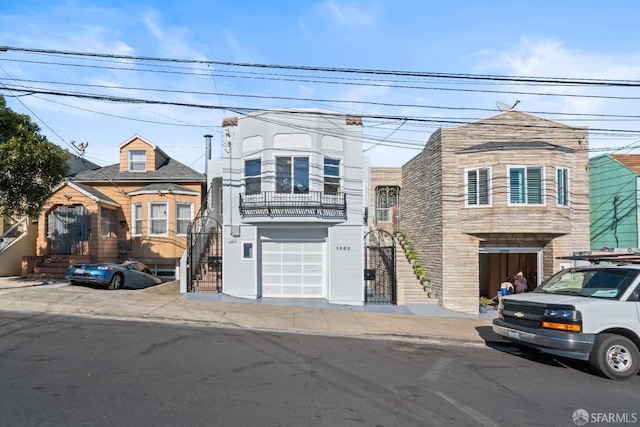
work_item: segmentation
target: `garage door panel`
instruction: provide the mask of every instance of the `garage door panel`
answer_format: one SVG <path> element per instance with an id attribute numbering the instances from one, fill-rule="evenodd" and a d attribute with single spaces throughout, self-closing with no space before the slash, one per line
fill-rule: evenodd
<path id="1" fill-rule="evenodd" d="M 308 242 L 310 243 L 305 243 L 304 246 L 306 252 L 311 252 L 322 253 L 324 243 L 318 242 Z"/>
<path id="2" fill-rule="evenodd" d="M 321 276 L 307 276 L 304 278 L 304 282 L 306 286 L 307 284 L 311 285 L 322 285 L 323 281 L 323 277 Z"/>
<path id="3" fill-rule="evenodd" d="M 272 284 L 281 285 L 282 283 L 282 276 L 280 275 L 264 275 L 263 278 L 263 284 L 274 285 Z"/>
<path id="4" fill-rule="evenodd" d="M 302 296 L 303 294 L 303 287 L 301 286 L 283 286 L 283 293 L 290 296 Z"/>
<path id="5" fill-rule="evenodd" d="M 311 263 L 322 264 L 323 260 L 323 258 L 322 254 L 304 254 L 303 259 L 305 263 Z"/>
<path id="6" fill-rule="evenodd" d="M 263 286 L 263 296 L 281 296 L 282 292 L 282 287 L 280 286 Z"/>
<path id="7" fill-rule="evenodd" d="M 281 275 L 282 271 L 282 266 L 279 264 L 274 264 L 276 265 L 270 264 L 266 264 L 262 266 L 263 272 L 263 274 L 268 275 Z"/>
<path id="8" fill-rule="evenodd" d="M 325 243 L 321 242 L 268 242 L 262 242 L 262 295 L 269 297 L 322 297 L 326 294 L 324 273 L 325 267 L 324 253 Z"/>
<path id="9" fill-rule="evenodd" d="M 310 265 L 306 264 L 303 266 L 303 272 L 306 274 L 313 274 L 322 275 L 322 265 Z"/>
<path id="10" fill-rule="evenodd" d="M 289 254 L 285 253 L 283 256 L 283 263 L 302 263 L 302 258 L 303 260 L 302 254 Z"/>
<path id="11" fill-rule="evenodd" d="M 263 263 L 281 263 L 282 259 L 282 255 L 281 254 L 265 253 L 263 251 Z"/>
<path id="12" fill-rule="evenodd" d="M 282 272 L 285 274 L 301 274 L 303 270 L 303 266 L 301 265 L 286 265 L 286 264 L 282 266 Z"/>
<path id="13" fill-rule="evenodd" d="M 303 244 L 298 242 L 288 242 L 282 244 L 282 248 L 284 252 L 297 252 L 297 253 L 301 252 L 303 248 Z"/>
<path id="14" fill-rule="evenodd" d="M 321 297 L 323 294 L 323 288 L 322 286 L 316 287 L 311 287 L 305 286 L 304 291 L 304 295 L 308 297 Z"/>

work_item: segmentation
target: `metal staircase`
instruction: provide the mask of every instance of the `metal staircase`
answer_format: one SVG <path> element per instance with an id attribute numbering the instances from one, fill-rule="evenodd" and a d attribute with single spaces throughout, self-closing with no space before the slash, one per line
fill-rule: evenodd
<path id="1" fill-rule="evenodd" d="M 222 292 L 222 228 L 219 222 L 215 219 L 211 203 L 209 203 L 211 190 L 210 189 L 199 212 L 189 226 L 187 232 L 187 292 Z"/>
<path id="2" fill-rule="evenodd" d="M 28 234 L 28 218 L 24 217 L 15 224 L 13 225 L 5 232 L 0 236 L 0 255 L 8 251 L 11 246 L 24 237 Z"/>

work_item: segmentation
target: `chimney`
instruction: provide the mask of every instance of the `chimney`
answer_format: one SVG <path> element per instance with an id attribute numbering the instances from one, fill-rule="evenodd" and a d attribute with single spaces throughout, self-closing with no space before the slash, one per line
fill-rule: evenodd
<path id="1" fill-rule="evenodd" d="M 212 135 L 208 134 L 206 134 L 205 136 L 204 134 L 206 148 L 206 152 L 205 156 L 206 160 L 211 160 L 211 141 Z"/>

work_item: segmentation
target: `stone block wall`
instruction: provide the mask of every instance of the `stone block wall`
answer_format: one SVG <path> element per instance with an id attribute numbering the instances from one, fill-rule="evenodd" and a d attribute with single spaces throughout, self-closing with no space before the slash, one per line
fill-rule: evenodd
<path id="1" fill-rule="evenodd" d="M 400 228 L 413 244 L 421 264 L 432 280 L 442 305 L 453 310 L 473 313 L 478 311 L 479 279 L 479 249 L 481 245 L 524 247 L 530 245 L 543 248 L 543 277 L 547 277 L 559 269 L 559 262 L 556 257 L 589 248 L 589 212 L 588 131 L 582 127 L 572 127 L 515 110 L 457 127 L 441 129 L 432 135 L 424 150 L 402 167 L 402 210 Z M 508 166 L 544 166 L 544 205 L 513 206 L 508 203 L 509 178 Z M 491 167 L 491 202 L 489 206 L 465 207 L 465 169 Z M 570 206 L 558 206 L 556 202 L 556 167 L 568 168 L 570 178 Z"/>

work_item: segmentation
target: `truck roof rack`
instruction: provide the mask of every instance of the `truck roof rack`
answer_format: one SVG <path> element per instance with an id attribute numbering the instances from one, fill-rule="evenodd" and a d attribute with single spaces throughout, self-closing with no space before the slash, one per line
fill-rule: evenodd
<path id="1" fill-rule="evenodd" d="M 574 252 L 574 254 L 570 256 L 558 256 L 557 259 L 581 261 L 588 261 L 592 263 L 599 263 L 603 262 L 614 263 L 636 263 L 640 264 L 640 252 L 629 250 L 617 250 L 615 251 L 596 251 Z"/>

